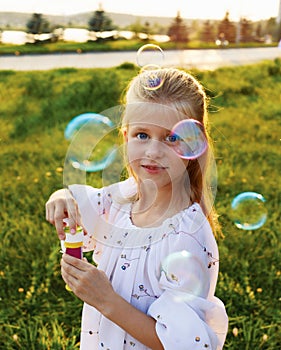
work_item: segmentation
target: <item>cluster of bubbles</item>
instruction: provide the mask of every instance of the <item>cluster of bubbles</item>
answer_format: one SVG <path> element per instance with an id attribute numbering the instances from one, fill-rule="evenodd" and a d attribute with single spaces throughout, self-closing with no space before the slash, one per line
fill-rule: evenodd
<path id="1" fill-rule="evenodd" d="M 119 133 L 119 124 L 123 111 L 119 106 L 100 113 L 84 113 L 73 118 L 65 128 L 64 136 L 66 140 L 70 141 L 65 163 L 64 180 L 66 185 L 74 183 L 86 183 L 85 179 L 86 173 L 98 172 L 102 171 L 104 184 L 108 185 L 120 181 L 120 175 L 124 167 L 122 143 Z M 161 269 L 168 281 L 177 285 L 177 297 L 179 302 L 188 301 L 196 296 L 201 297 L 208 291 L 208 271 L 194 255 L 185 250 L 167 255 L 162 264 Z M 261 194 L 254 192 L 244 192 L 237 195 L 231 202 L 231 218 L 237 228 L 244 230 L 256 230 L 262 227 L 267 219 L 267 213 L 265 205 L 266 200 Z M 174 144 L 173 149 L 180 158 L 193 160 L 201 156 L 207 150 L 207 142 L 202 124 L 194 119 L 185 119 L 175 124 L 171 131 L 171 137 Z M 150 91 L 158 90 L 164 83 L 163 78 L 158 74 L 158 70 L 163 66 L 164 54 L 161 48 L 156 45 L 149 44 L 143 46 L 138 50 L 136 59 L 138 65 L 144 73 L 143 87 Z M 212 175 L 212 179 L 217 177 Z"/>
<path id="2" fill-rule="evenodd" d="M 66 184 L 73 183 L 77 174 L 76 170 L 81 171 L 85 174 L 91 172 L 104 171 L 103 176 L 108 178 L 108 182 L 119 181 L 123 167 L 123 159 L 121 155 L 122 144 L 118 130 L 118 124 L 122 111 L 118 107 L 109 112 L 107 111 L 100 114 L 94 113 L 85 113 L 77 116 L 70 121 L 65 130 L 65 139 L 71 141 L 68 151 L 65 165 L 67 169 L 65 180 Z M 246 230 L 256 230 L 263 226 L 267 218 L 267 214 L 265 206 L 265 199 L 261 194 L 254 192 L 244 192 L 236 196 L 231 203 L 231 217 L 234 223 L 239 229 Z M 202 124 L 193 119 L 184 119 L 176 124 L 171 131 L 171 136 L 174 142 L 174 150 L 182 159 L 195 159 L 201 156 L 207 150 L 207 142 Z M 138 65 L 147 75 L 143 83 L 143 87 L 148 90 L 154 90 L 158 89 L 163 85 L 164 81 L 156 72 L 163 66 L 164 58 L 164 52 L 158 45 L 148 44 L 142 46 L 137 52 L 136 60 Z M 115 170 L 116 176 L 108 175 L 114 173 L 113 166 L 115 166 Z M 110 165 L 111 171 L 106 172 Z"/>

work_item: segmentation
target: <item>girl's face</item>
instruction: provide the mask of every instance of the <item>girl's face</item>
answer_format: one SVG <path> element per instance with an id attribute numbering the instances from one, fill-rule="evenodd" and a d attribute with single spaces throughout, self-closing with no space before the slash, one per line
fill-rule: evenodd
<path id="1" fill-rule="evenodd" d="M 127 142 L 127 159 L 132 170 L 140 181 L 152 180 L 158 189 L 168 186 L 174 190 L 177 189 L 181 190 L 187 176 L 186 168 L 189 160 L 181 159 L 174 150 L 176 140 L 171 134 L 171 129 L 178 121 L 178 114 L 170 112 L 169 116 L 155 112 L 153 113 L 139 115 L 131 119 L 124 135 Z"/>

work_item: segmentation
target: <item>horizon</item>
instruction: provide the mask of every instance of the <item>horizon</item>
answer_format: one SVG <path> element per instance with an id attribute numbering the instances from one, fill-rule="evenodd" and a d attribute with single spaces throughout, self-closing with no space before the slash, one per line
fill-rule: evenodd
<path id="1" fill-rule="evenodd" d="M 131 0 L 119 0 L 118 2 L 111 0 L 98 1 L 96 0 L 84 0 L 80 1 L 74 0 L 60 0 L 50 1 L 46 4 L 46 0 L 17 1 L 19 0 L 0 0 L 0 12 L 35 13 L 39 13 L 46 15 L 70 16 L 90 12 L 94 12 L 101 7 L 107 13 L 123 14 L 135 16 L 148 17 L 176 17 L 178 11 L 183 19 L 202 19 L 219 20 L 225 17 L 226 12 L 229 12 L 229 19 L 235 21 L 242 17 L 254 21 L 262 20 L 272 18 L 280 18 L 280 0 L 268 0 L 266 4 L 262 3 L 258 3 L 254 0 L 248 0 L 246 3 L 241 0 L 213 0 L 211 6 L 209 0 L 199 0 L 189 8 L 185 0 L 174 0 L 173 2 L 167 3 L 163 6 L 162 0 L 145 0 L 133 4 Z"/>

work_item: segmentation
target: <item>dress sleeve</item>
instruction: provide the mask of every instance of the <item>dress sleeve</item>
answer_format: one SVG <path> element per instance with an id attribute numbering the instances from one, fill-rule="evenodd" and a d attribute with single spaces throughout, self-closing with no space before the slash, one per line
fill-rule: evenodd
<path id="1" fill-rule="evenodd" d="M 95 261 L 97 261 L 102 249 L 102 241 L 104 244 L 104 236 L 114 227 L 115 217 L 119 207 L 117 202 L 133 195 L 136 191 L 136 184 L 133 178 L 128 178 L 127 180 L 105 187 L 99 189 L 88 185 L 74 184 L 68 187 L 77 202 L 83 224 L 87 231 L 87 235 L 84 236 L 84 243 L 83 250 L 84 252 L 95 251 Z"/>
<path id="2" fill-rule="evenodd" d="M 166 251 L 159 256 L 161 268 L 160 275 L 158 282 L 160 288 L 163 292 L 150 306 L 147 313 L 156 320 L 156 331 L 159 338 L 163 345 L 165 350 L 194 350 L 198 349 L 217 350 L 222 349 L 227 331 L 228 324 L 228 320 L 224 305 L 219 299 L 214 296 L 214 292 L 217 278 L 218 264 L 218 258 L 216 248 L 216 244 L 210 244 L 214 241 L 210 238 L 212 233 L 206 225 L 201 227 L 199 231 L 193 234 L 189 234 L 185 231 L 175 236 L 170 236 L 170 245 L 168 256 Z"/>
<path id="3" fill-rule="evenodd" d="M 104 189 L 99 189 L 86 185 L 76 185 L 70 185 L 69 189 L 77 202 L 83 224 L 87 231 L 87 235 L 84 235 L 84 240 L 83 251 L 86 252 L 94 250 L 96 246 L 96 242 L 95 237 L 97 228 L 102 216 L 109 208 L 111 204 L 111 200 L 106 194 Z"/>
<path id="4" fill-rule="evenodd" d="M 150 307 L 147 313 L 156 320 L 156 331 L 159 338 L 163 345 L 165 350 L 189 350 L 204 349 L 217 350 L 217 342 L 216 335 L 200 317 L 197 311 L 187 303 L 180 300 L 181 296 L 166 290 Z"/>
<path id="5" fill-rule="evenodd" d="M 168 260 L 163 262 L 161 275 L 159 283 L 164 292 L 156 301 L 152 303 L 147 313 L 156 320 L 156 332 L 165 349 L 166 350 L 189 350 L 202 349 L 217 350 L 217 336 L 205 321 L 205 315 L 206 309 L 211 309 L 212 305 L 206 299 L 208 292 L 210 283 L 208 271 L 197 257 L 185 251 L 182 251 L 170 256 Z"/>

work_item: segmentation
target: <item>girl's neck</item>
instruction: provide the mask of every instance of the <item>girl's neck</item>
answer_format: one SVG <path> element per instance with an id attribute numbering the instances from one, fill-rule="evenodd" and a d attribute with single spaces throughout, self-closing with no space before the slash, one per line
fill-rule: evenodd
<path id="1" fill-rule="evenodd" d="M 173 216 L 191 204 L 189 196 L 182 186 L 179 188 L 174 188 L 175 186 L 171 189 L 170 186 L 159 189 L 152 183 L 146 183 L 148 182 L 139 185 L 139 197 L 137 201 L 133 203 L 131 215 L 131 219 L 136 226 L 147 227 L 160 226 L 164 220 Z"/>

